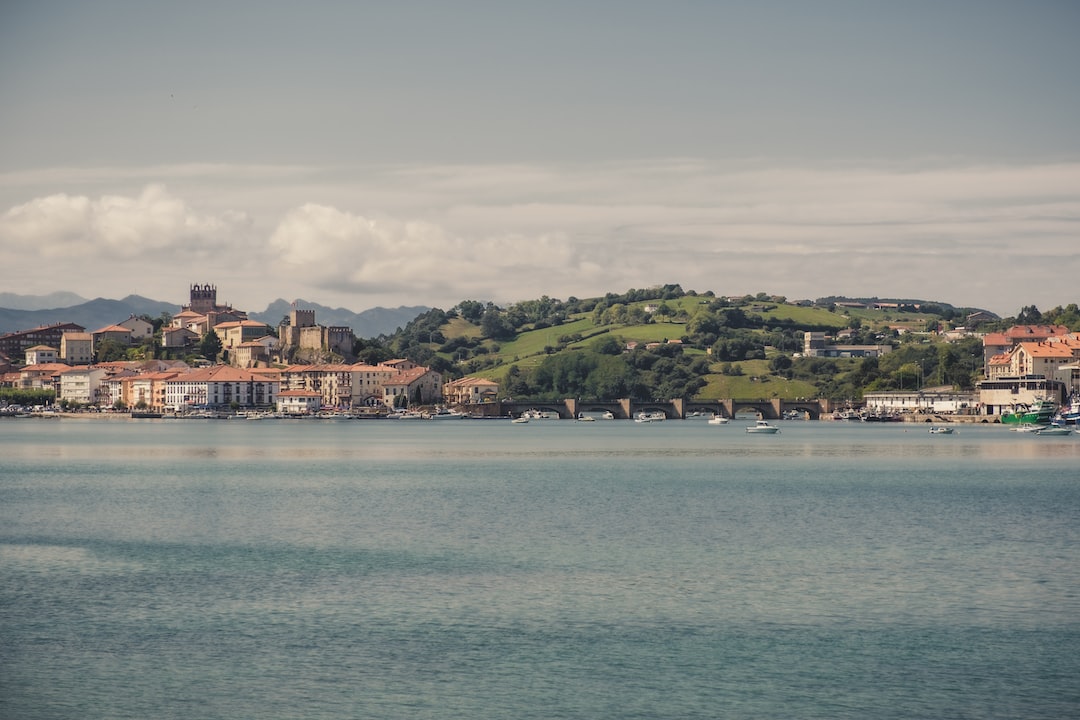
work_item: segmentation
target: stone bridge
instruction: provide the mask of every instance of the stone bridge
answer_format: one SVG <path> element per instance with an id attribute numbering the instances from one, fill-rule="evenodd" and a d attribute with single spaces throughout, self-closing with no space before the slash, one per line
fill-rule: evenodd
<path id="1" fill-rule="evenodd" d="M 779 419 L 788 413 L 798 413 L 801 418 L 818 419 L 824 414 L 832 413 L 836 408 L 836 404 L 826 399 L 790 399 L 774 398 L 752 399 L 687 400 L 683 399 L 646 401 L 634 401 L 630 399 L 599 401 L 589 401 L 570 398 L 559 402 L 526 402 L 508 401 L 470 406 L 464 409 L 472 414 L 489 417 L 508 416 L 516 417 L 529 410 L 538 410 L 557 414 L 560 419 L 572 419 L 583 413 L 594 414 L 609 412 L 617 419 L 631 419 L 641 412 L 663 412 L 668 419 L 683 419 L 695 413 L 706 414 L 719 414 L 732 419 L 739 412 L 753 411 L 762 419 Z"/>

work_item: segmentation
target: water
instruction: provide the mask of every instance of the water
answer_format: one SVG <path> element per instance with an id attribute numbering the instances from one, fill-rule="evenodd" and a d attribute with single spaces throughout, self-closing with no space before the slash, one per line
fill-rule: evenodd
<path id="1" fill-rule="evenodd" d="M 659 423 L 540 421 L 521 426 L 503 422 L 10 420 L 0 422 L 0 718 L 1059 718 L 1080 716 L 1080 437 L 1038 438 L 995 427 L 963 427 L 953 436 L 930 435 L 921 426 L 788 422 L 777 436 L 746 435 L 739 420 L 721 428 L 690 420 Z"/>

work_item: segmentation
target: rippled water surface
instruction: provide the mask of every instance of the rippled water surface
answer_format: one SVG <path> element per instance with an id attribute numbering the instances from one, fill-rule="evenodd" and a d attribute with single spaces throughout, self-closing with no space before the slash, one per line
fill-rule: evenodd
<path id="1" fill-rule="evenodd" d="M 929 435 L 921 426 L 788 422 L 777 436 L 746 435 L 739 421 L 720 427 L 690 420 L 660 423 L 535 421 L 525 426 L 499 422 L 63 420 L 0 420 L 0 718 L 1061 718 L 1080 714 L 1080 437 L 1039 438 L 992 427 L 964 427 L 952 436 Z"/>

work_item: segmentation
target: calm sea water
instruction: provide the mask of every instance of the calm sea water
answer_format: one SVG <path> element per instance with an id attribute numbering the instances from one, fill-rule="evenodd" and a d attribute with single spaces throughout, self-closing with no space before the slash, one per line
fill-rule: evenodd
<path id="1" fill-rule="evenodd" d="M 1080 437 L 1040 438 L 993 427 L 963 427 L 953 436 L 931 436 L 920 426 L 787 422 L 778 436 L 746 435 L 739 420 L 721 428 L 690 420 L 660 423 L 541 421 L 522 426 L 499 422 L 64 420 L 0 420 L 0 718 L 1080 718 Z"/>

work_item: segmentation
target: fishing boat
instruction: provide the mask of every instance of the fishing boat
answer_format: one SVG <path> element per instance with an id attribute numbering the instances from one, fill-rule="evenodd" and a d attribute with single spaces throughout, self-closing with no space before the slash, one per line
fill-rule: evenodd
<path id="1" fill-rule="evenodd" d="M 1068 406 L 1061 408 L 1054 420 L 1060 424 L 1080 424 L 1080 394 L 1073 394 L 1070 399 Z"/>
<path id="2" fill-rule="evenodd" d="M 755 425 L 746 427 L 746 433 L 769 434 L 775 434 L 780 432 L 779 428 L 770 424 L 765 420 L 757 420 Z"/>
<path id="3" fill-rule="evenodd" d="M 1013 411 L 1001 414 L 1001 422 L 1007 424 L 1026 424 L 1047 425 L 1051 423 L 1056 411 L 1054 403 L 1047 400 L 1039 400 L 1027 407 L 1019 406 Z"/>
<path id="4" fill-rule="evenodd" d="M 950 427 L 942 426 L 934 426 L 929 429 L 929 434 L 954 434 L 954 429 Z"/>

